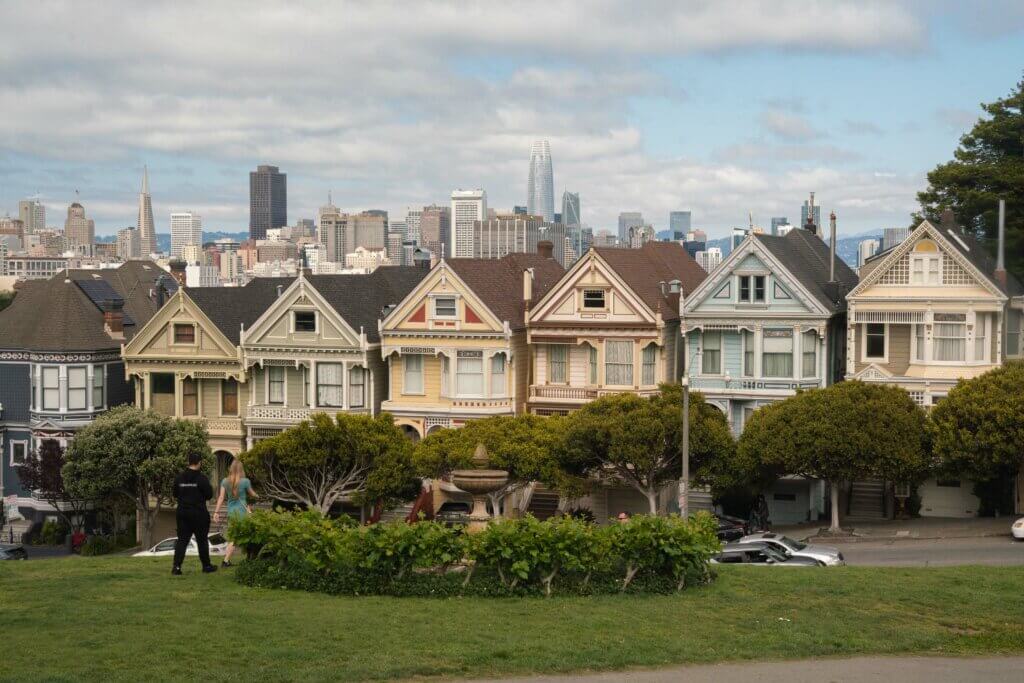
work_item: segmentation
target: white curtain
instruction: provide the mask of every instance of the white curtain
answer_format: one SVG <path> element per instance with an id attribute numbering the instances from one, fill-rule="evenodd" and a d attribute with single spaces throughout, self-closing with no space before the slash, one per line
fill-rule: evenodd
<path id="1" fill-rule="evenodd" d="M 338 363 L 318 363 L 316 367 L 317 377 L 317 406 L 328 407 L 343 407 L 343 365 Z"/>
<path id="2" fill-rule="evenodd" d="M 762 373 L 764 377 L 793 378 L 793 341 L 792 330 L 765 330 L 763 342 Z"/>
<path id="3" fill-rule="evenodd" d="M 616 386 L 633 386 L 633 341 L 606 341 L 605 346 L 606 384 Z"/>
<path id="4" fill-rule="evenodd" d="M 419 394 L 423 393 L 423 356 L 418 354 L 408 354 L 402 356 L 404 372 L 403 381 L 403 393 L 408 394 Z"/>
<path id="5" fill-rule="evenodd" d="M 655 368 L 657 348 L 655 344 L 650 344 L 643 349 L 642 366 L 642 385 L 649 386 L 655 384 Z"/>
<path id="6" fill-rule="evenodd" d="M 965 361 L 966 336 L 966 325 L 962 323 L 936 323 L 934 337 L 934 353 L 936 361 Z"/>
<path id="7" fill-rule="evenodd" d="M 483 396 L 484 392 L 483 373 L 483 357 L 458 357 L 457 364 L 456 392 L 458 396 Z"/>
<path id="8" fill-rule="evenodd" d="M 705 374 L 717 375 L 722 373 L 721 364 L 721 350 L 722 336 L 720 331 L 703 331 L 702 360 L 702 373 Z"/>
<path id="9" fill-rule="evenodd" d="M 817 345 L 818 339 L 817 334 L 813 331 L 807 331 L 802 334 L 802 354 L 803 360 L 802 377 L 815 377 L 817 374 Z"/>
<path id="10" fill-rule="evenodd" d="M 987 335 L 986 324 L 987 316 L 982 314 L 977 314 L 975 326 L 975 338 L 974 361 L 983 361 L 985 358 Z"/>
<path id="11" fill-rule="evenodd" d="M 754 333 L 749 330 L 742 330 L 743 357 L 743 377 L 754 377 L 755 340 Z"/>
<path id="12" fill-rule="evenodd" d="M 350 407 L 363 407 L 365 400 L 365 370 L 360 367 L 352 367 L 349 372 L 349 403 Z"/>
<path id="13" fill-rule="evenodd" d="M 68 367 L 68 410 L 82 410 L 86 409 L 87 387 L 87 372 L 85 367 Z"/>
<path id="14" fill-rule="evenodd" d="M 548 377 L 550 382 L 555 383 L 567 383 L 567 346 L 563 344 L 552 344 L 547 346 L 548 352 Z"/>
<path id="15" fill-rule="evenodd" d="M 42 370 L 42 406 L 44 410 L 55 410 L 59 409 L 59 371 L 57 367 L 44 367 Z"/>
<path id="16" fill-rule="evenodd" d="M 497 354 L 491 357 L 491 369 L 490 392 L 492 397 L 501 397 L 505 396 L 506 390 L 506 366 L 504 354 Z"/>

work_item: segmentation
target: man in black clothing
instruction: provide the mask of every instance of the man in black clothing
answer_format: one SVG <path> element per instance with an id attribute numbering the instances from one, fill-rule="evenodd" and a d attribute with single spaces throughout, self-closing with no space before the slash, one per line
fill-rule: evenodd
<path id="1" fill-rule="evenodd" d="M 214 572 L 217 568 L 210 563 L 208 535 L 210 524 L 210 518 L 206 503 L 214 494 L 209 480 L 201 471 L 201 454 L 191 452 L 188 457 L 188 468 L 177 477 L 174 483 L 174 495 L 177 500 L 177 537 L 172 574 L 180 576 L 182 562 L 191 537 L 195 535 L 200 560 L 206 573 Z"/>

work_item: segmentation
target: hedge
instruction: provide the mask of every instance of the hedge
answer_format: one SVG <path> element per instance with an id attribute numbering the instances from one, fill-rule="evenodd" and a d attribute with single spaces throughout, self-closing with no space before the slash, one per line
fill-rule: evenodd
<path id="1" fill-rule="evenodd" d="M 327 519 L 314 512 L 258 511 L 248 517 L 231 521 L 227 537 L 248 551 L 249 558 L 239 566 L 235 578 L 245 585 L 350 595 L 457 596 L 587 595 L 624 592 L 666 593 L 712 580 L 707 561 L 719 550 L 713 518 L 701 513 L 688 520 L 672 517 L 636 516 L 625 523 L 603 526 L 564 516 L 541 522 L 530 516 L 521 519 L 496 521 L 475 535 L 435 522 L 392 522 L 361 527 L 348 520 Z"/>

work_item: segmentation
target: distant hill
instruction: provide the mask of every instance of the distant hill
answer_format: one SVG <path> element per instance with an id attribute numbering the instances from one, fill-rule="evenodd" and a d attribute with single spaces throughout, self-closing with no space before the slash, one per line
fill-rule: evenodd
<path id="1" fill-rule="evenodd" d="M 240 242 L 249 239 L 249 232 L 229 232 L 216 231 L 212 232 L 203 232 L 203 242 L 211 242 L 218 239 L 227 238 L 233 239 Z M 157 245 L 159 250 L 166 253 L 170 251 L 170 240 L 171 238 L 169 233 L 157 233 Z M 116 235 L 96 236 L 96 242 L 103 243 L 109 243 L 116 242 Z"/>
<path id="2" fill-rule="evenodd" d="M 845 262 L 852 268 L 856 269 L 859 243 L 866 239 L 872 238 L 881 240 L 881 232 L 869 232 L 853 236 L 841 237 L 837 240 L 837 256 Z M 709 240 L 705 245 L 709 248 L 717 247 L 721 249 L 724 257 L 731 253 L 731 236 L 718 239 Z M 661 231 L 656 234 L 659 239 L 668 239 L 671 233 L 667 231 Z M 824 241 L 828 244 L 828 238 Z"/>

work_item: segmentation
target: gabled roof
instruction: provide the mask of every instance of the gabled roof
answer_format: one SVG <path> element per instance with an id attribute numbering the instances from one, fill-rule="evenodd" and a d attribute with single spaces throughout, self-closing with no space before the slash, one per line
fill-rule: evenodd
<path id="1" fill-rule="evenodd" d="M 592 250 L 614 270 L 617 274 L 652 311 L 659 312 L 664 320 L 678 319 L 679 295 L 663 292 L 661 282 L 680 280 L 684 296 L 689 294 L 703 282 L 707 274 L 678 242 L 647 242 L 639 249 L 596 247 Z"/>
<path id="2" fill-rule="evenodd" d="M 123 341 L 131 338 L 157 311 L 156 283 L 162 276 L 172 290 L 177 286 L 165 271 L 150 261 L 130 261 L 116 269 L 78 270 L 63 271 L 46 280 L 29 280 L 21 286 L 11 305 L 0 313 L 0 348 L 42 351 L 93 351 L 119 348 Z M 123 331 L 124 339 L 115 339 L 105 331 L 103 313 L 77 282 L 103 282 L 123 300 L 126 323 Z"/>
<path id="3" fill-rule="evenodd" d="M 531 305 L 539 300 L 558 282 L 565 270 L 556 260 L 533 253 L 512 253 L 498 259 L 470 258 L 460 258 L 446 259 L 445 262 L 499 319 L 508 322 L 511 329 L 523 329 L 525 325 L 525 303 L 522 296 L 523 288 L 523 271 L 533 268 L 533 279 Z"/>
<path id="4" fill-rule="evenodd" d="M 184 292 L 218 328 L 230 342 L 237 346 L 240 339 L 240 331 L 243 325 L 248 329 L 271 304 L 278 297 L 278 285 L 283 292 L 295 279 L 291 277 L 256 277 L 242 287 L 210 287 L 186 288 Z"/>
<path id="5" fill-rule="evenodd" d="M 835 261 L 835 278 L 838 284 L 836 292 L 831 292 L 829 282 L 830 260 L 830 247 L 819 238 L 803 229 L 793 229 L 784 236 L 777 236 L 762 234 L 753 235 L 785 268 L 796 279 L 828 310 L 834 313 L 847 309 L 845 295 L 856 286 L 859 280 L 857 274 L 837 255 Z"/>
<path id="6" fill-rule="evenodd" d="M 370 343 L 380 341 L 378 320 L 385 316 L 385 308 L 399 304 L 419 283 L 429 273 L 428 269 L 416 266 L 381 266 L 368 274 L 313 275 L 306 278 L 310 283 L 328 302 L 353 330 L 359 332 L 361 327 Z"/>
<path id="7" fill-rule="evenodd" d="M 996 263 L 982 243 L 967 233 L 956 223 L 952 211 L 945 212 L 938 225 L 933 224 L 936 230 L 959 252 L 983 274 L 1001 291 L 1008 296 L 1018 296 L 1024 294 L 1024 285 L 1011 273 L 1007 272 L 1007 280 L 1005 286 L 995 277 Z"/>

